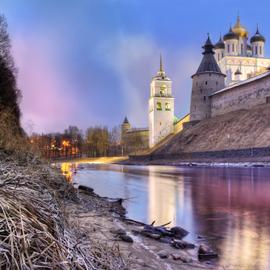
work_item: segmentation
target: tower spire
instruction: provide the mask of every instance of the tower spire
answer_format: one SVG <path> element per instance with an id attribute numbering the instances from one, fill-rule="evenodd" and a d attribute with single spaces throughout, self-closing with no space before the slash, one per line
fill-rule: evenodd
<path id="1" fill-rule="evenodd" d="M 160 56 L 160 72 L 161 72 L 165 71 L 163 69 L 162 54 L 161 53 Z"/>
<path id="2" fill-rule="evenodd" d="M 239 9 L 237 12 L 237 25 L 240 25 L 240 20 Z"/>

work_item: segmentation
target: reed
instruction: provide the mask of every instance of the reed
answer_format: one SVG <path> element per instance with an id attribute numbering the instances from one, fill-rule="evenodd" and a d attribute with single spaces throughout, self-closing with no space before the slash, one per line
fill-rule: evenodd
<path id="1" fill-rule="evenodd" d="M 110 247 L 105 244 L 89 238 L 84 232 L 75 227 L 71 227 L 66 220 L 64 208 L 65 202 L 70 200 L 74 201 L 78 200 L 76 193 L 71 185 L 68 184 L 63 177 L 46 165 L 37 160 L 22 164 L 17 157 L 1 153 L 0 168 L 0 269 L 116 269 L 125 269 L 125 264 L 120 255 L 119 249 L 117 245 Z"/>

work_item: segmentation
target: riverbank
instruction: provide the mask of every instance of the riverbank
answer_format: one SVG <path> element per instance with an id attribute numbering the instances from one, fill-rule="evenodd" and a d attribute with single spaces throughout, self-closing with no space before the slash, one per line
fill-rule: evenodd
<path id="1" fill-rule="evenodd" d="M 212 269 L 218 269 L 214 265 L 201 263 L 198 259 L 199 249 L 200 245 L 194 245 L 183 240 L 173 240 L 173 236 L 169 236 L 170 230 L 166 231 L 165 227 L 157 227 L 159 232 L 155 232 L 156 228 L 130 219 L 126 219 L 125 214 L 125 210 L 122 206 L 122 199 L 112 199 L 100 197 L 90 188 L 82 187 L 82 189 L 78 189 L 77 193 L 80 203 L 76 204 L 70 202 L 65 205 L 65 211 L 67 214 L 69 222 L 75 228 L 82 228 L 86 234 L 92 239 L 98 239 L 99 242 L 110 246 L 112 250 L 116 249 L 127 268 L 122 269 L 142 270 L 140 269 L 171 270 Z M 167 233 L 168 235 L 163 235 L 163 231 Z"/>
<path id="2" fill-rule="evenodd" d="M 151 165 L 168 166 L 191 167 L 240 167 L 270 167 L 270 157 L 262 157 L 244 158 L 246 157 L 238 158 L 203 158 L 181 159 L 173 158 L 167 158 L 157 159 L 145 156 L 141 157 L 140 156 L 136 157 L 111 157 L 89 158 L 82 158 L 59 160 L 55 161 L 55 164 L 60 163 L 85 164 L 112 164 L 129 165 L 146 166 Z"/>
<path id="3" fill-rule="evenodd" d="M 118 164 L 126 165 L 149 166 L 147 165 L 167 166 L 190 167 L 240 167 L 238 168 L 245 167 L 270 167 L 270 157 L 264 157 L 260 158 L 232 158 L 228 159 L 223 158 L 209 159 L 211 158 L 189 159 L 171 159 L 167 158 L 161 159 L 137 158 L 132 158 L 118 162 Z"/>
<path id="4" fill-rule="evenodd" d="M 125 269 L 125 264 L 119 256 L 119 252 L 113 250 L 105 243 L 100 243 L 98 239 L 91 239 L 80 226 L 73 227 L 69 220 L 66 210 L 66 205 L 70 203 L 76 205 L 80 204 L 80 200 L 74 188 L 65 179 L 60 173 L 41 162 L 34 155 L 27 153 L 20 155 L 7 154 L 0 151 L 0 241 L 0 269 L 33 269 L 37 268 L 48 269 Z"/>
<path id="5" fill-rule="evenodd" d="M 198 246 L 190 250 L 178 250 L 168 244 L 134 233 L 141 230 L 143 226 L 135 222 L 126 221 L 124 217 L 125 211 L 120 202 L 100 197 L 90 190 L 74 189 L 56 169 L 52 168 L 33 157 L 26 160 L 21 160 L 9 155 L 2 155 L 0 166 L 0 213 L 1 217 L 0 226 L 5 229 L 0 232 L 1 242 L 0 266 L 6 269 L 23 269 L 37 266 L 45 268 L 58 269 L 152 269 L 160 270 L 167 269 L 213 269 L 214 267 L 200 263 L 198 259 Z M 125 239 L 119 235 L 120 230 L 124 231 Z"/>
<path id="6" fill-rule="evenodd" d="M 89 158 L 85 157 L 73 158 L 69 158 L 57 159 L 51 160 L 51 162 L 56 163 L 70 162 L 74 163 L 83 164 L 87 163 L 94 164 L 106 164 L 122 162 L 123 161 L 128 160 L 128 156 L 122 156 L 118 157 L 103 157 Z"/>

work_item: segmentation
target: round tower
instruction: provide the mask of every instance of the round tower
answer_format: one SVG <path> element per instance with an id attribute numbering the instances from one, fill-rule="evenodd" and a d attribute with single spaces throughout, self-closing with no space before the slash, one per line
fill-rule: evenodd
<path id="1" fill-rule="evenodd" d="M 214 92 L 219 90 L 225 87 L 225 82 L 224 78 L 227 77 L 221 71 L 215 59 L 213 50 L 214 48 L 209 36 L 208 37 L 205 44 L 203 47 L 203 58 L 199 67 L 196 73 L 192 77 L 192 92 L 191 96 L 190 119 L 192 121 L 199 121 L 211 117 L 211 96 Z"/>
<path id="2" fill-rule="evenodd" d="M 261 35 L 257 26 L 257 30 L 254 36 L 252 36 L 250 42 L 251 42 L 252 50 L 252 55 L 255 57 L 264 57 L 264 48 L 266 40 L 265 40 L 264 36 Z"/>
<path id="3" fill-rule="evenodd" d="M 123 144 L 125 139 L 125 135 L 127 131 L 131 129 L 131 126 L 126 116 L 121 126 L 121 143 Z"/>

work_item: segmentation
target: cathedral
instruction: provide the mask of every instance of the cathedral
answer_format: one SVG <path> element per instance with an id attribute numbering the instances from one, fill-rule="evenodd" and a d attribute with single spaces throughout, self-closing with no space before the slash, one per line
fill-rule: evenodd
<path id="1" fill-rule="evenodd" d="M 214 45 L 211 41 L 209 34 L 203 48 L 203 56 L 200 64 L 196 72 L 191 76 L 192 82 L 190 112 L 181 119 L 177 119 L 174 115 L 174 100 L 172 88 L 172 82 L 165 72 L 161 56 L 160 59 L 160 66 L 157 73 L 152 79 L 150 85 L 150 90 L 148 118 L 148 128 L 140 129 L 132 128 L 126 117 L 123 123 L 121 136 L 123 145 L 131 148 L 128 152 L 134 152 L 134 150 L 150 149 L 169 139 L 175 134 L 179 133 L 184 128 L 203 120 L 233 111 L 244 109 L 248 109 L 261 104 L 270 103 L 270 59 L 265 57 L 265 38 L 258 29 L 250 39 L 247 29 L 242 25 L 238 16 L 236 24 Z"/>
<path id="2" fill-rule="evenodd" d="M 222 73 L 226 75 L 225 85 L 229 85 L 239 81 L 245 80 L 249 78 L 265 72 L 270 65 L 270 59 L 265 57 L 265 38 L 260 32 L 257 25 L 257 30 L 249 40 L 249 34 L 246 28 L 242 26 L 240 21 L 240 17 L 238 15 L 237 21 L 233 28 L 231 26 L 228 32 L 222 37 L 220 39 L 215 45 L 214 52 L 215 50 L 215 58 L 220 68 Z"/>

